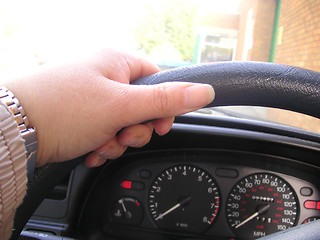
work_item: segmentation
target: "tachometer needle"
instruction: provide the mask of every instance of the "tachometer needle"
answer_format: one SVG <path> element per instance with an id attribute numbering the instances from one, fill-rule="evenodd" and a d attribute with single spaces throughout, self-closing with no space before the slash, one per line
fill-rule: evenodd
<path id="1" fill-rule="evenodd" d="M 242 226 L 259 215 L 263 213 L 269 209 L 270 207 L 269 203 L 268 205 L 266 205 L 256 212 L 242 222 L 236 226 L 235 225 L 235 229 L 236 229 Z"/>
<path id="2" fill-rule="evenodd" d="M 181 201 L 179 202 L 175 205 L 163 213 L 161 214 L 156 218 L 155 219 L 156 221 L 162 218 L 176 209 L 184 205 L 191 200 L 191 199 L 190 195 L 189 197 L 187 197 Z"/>

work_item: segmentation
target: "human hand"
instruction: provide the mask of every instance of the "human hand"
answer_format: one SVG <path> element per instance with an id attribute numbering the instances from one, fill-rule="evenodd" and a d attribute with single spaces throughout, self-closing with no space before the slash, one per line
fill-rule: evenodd
<path id="1" fill-rule="evenodd" d="M 114 159 L 123 154 L 127 147 L 140 147 L 149 142 L 153 129 L 160 135 L 166 134 L 170 129 L 173 122 L 173 117 L 202 107 L 213 101 L 214 93 L 212 87 L 208 85 L 189 83 L 168 83 L 150 86 L 137 86 L 128 84 L 132 81 L 159 71 L 158 67 L 146 60 L 110 49 L 106 49 L 85 60 L 57 67 L 47 68 L 35 75 L 21 79 L 1 83 L 14 93 L 24 108 L 31 125 L 36 128 L 38 137 L 37 166 L 41 166 L 49 162 L 56 162 L 69 160 L 93 151 L 86 159 L 86 165 L 92 167 L 102 165 L 106 159 Z M 144 124 L 140 124 L 152 119 L 158 119 Z"/>

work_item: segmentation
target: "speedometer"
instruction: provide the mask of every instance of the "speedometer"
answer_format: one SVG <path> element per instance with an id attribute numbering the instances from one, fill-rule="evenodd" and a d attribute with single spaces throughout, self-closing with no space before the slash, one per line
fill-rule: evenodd
<path id="1" fill-rule="evenodd" d="M 257 174 L 249 175 L 238 182 L 231 191 L 227 200 L 226 212 L 228 224 L 237 237 L 245 239 L 253 239 L 265 236 L 272 233 L 290 228 L 296 225 L 299 211 L 299 204 L 295 193 L 291 186 L 283 179 L 277 176 L 267 173 L 259 173 Z"/>

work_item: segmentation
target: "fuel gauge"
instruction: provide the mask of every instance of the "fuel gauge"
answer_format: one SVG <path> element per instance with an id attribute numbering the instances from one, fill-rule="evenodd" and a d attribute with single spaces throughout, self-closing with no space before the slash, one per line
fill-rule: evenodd
<path id="1" fill-rule="evenodd" d="M 120 199 L 114 203 L 111 213 L 111 217 L 113 222 L 116 223 L 130 225 L 138 225 L 141 223 L 143 216 L 143 209 L 141 203 L 137 200 L 133 198 L 129 197 L 125 197 Z"/>

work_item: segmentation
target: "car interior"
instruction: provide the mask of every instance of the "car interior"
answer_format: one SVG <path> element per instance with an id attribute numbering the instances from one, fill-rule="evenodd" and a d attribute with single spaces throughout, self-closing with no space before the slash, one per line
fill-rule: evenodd
<path id="1" fill-rule="evenodd" d="M 215 100 L 203 109 L 176 117 L 170 132 L 164 136 L 153 135 L 151 141 L 143 148 L 130 148 L 120 158 L 107 161 L 102 167 L 88 169 L 84 164 L 85 155 L 63 163 L 49 164 L 36 169 L 33 177 L 29 179 L 27 195 L 16 213 L 12 239 L 29 240 L 92 240 L 118 240 L 153 239 L 158 240 L 249 239 L 320 239 L 320 165 L 319 161 L 320 153 L 320 72 L 317 44 L 320 39 L 310 34 L 319 29 L 317 18 L 320 2 L 303 0 L 209 0 L 189 1 L 173 0 L 101 1 L 97 0 L 84 3 L 76 1 L 58 1 L 54 2 L 31 0 L 27 1 L 13 1 L 0 12 L 0 17 L 8 29 L 0 37 L 8 41 L 8 49 L 0 47 L 0 76 L 6 70 L 15 69 L 15 65 L 9 66 L 9 55 L 15 58 L 14 63 L 27 60 L 31 63 L 28 68 L 38 67 L 66 54 L 87 50 L 86 43 L 101 45 L 107 44 L 125 49 L 133 48 L 153 59 L 163 69 L 159 73 L 131 82 L 137 85 L 148 85 L 166 82 L 194 82 L 210 84 L 215 90 Z M 33 41 L 16 42 L 26 31 Z M 23 56 L 22 60 L 14 57 L 16 52 Z M 5 56 L 7 65 L 3 65 L 1 56 Z M 295 37 L 293 46 L 288 35 Z M 314 47 L 308 52 L 309 45 Z M 299 31 L 293 29 L 299 25 Z"/>
<path id="2" fill-rule="evenodd" d="M 18 215 L 22 220 L 27 211 L 23 208 L 37 206 L 37 198 L 41 198 L 47 190 L 49 185 L 55 185 L 58 178 L 62 180 L 41 204 L 26 225 L 22 234 L 31 239 L 60 239 L 236 239 L 254 239 L 314 221 L 319 218 L 319 166 L 318 162 L 319 150 L 319 137 L 315 134 L 291 127 L 261 121 L 193 113 L 177 117 L 171 132 L 163 137 L 154 136 L 152 140 L 147 146 L 140 149 L 132 149 L 120 158 L 99 169 L 87 169 L 81 163 L 81 159 L 65 164 L 53 166 L 46 166 L 34 175 L 39 178 L 30 183 L 30 199 L 25 200 Z M 317 105 L 319 96 L 319 73 L 299 68 L 267 63 L 247 63 L 225 62 L 178 68 L 162 72 L 136 81 L 135 84 L 153 84 L 165 81 L 194 81 L 211 84 L 215 87 L 216 98 L 212 105 L 221 106 L 232 104 L 270 106 L 289 109 L 315 116 L 319 116 Z M 71 173 L 65 172 L 76 165 Z M 306 97 L 309 104 L 305 105 Z"/>

